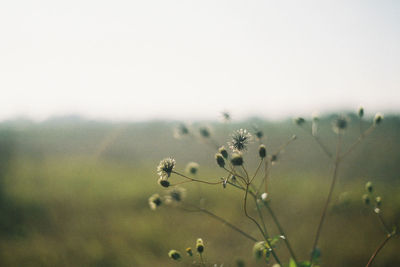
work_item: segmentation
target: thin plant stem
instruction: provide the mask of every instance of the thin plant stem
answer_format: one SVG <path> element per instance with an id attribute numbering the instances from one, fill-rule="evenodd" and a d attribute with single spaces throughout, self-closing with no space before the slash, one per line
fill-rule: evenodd
<path id="1" fill-rule="evenodd" d="M 200 258 L 201 264 L 203 266 L 205 266 L 204 260 L 202 256 L 202 253 L 198 253 Z"/>
<path id="2" fill-rule="evenodd" d="M 312 134 L 313 133 L 307 130 L 307 129 L 302 126 L 299 127 L 302 129 L 314 139 L 326 155 L 330 158 L 332 158 L 332 154 L 329 150 L 319 138 L 319 137 Z"/>
<path id="3" fill-rule="evenodd" d="M 338 170 L 340 163 L 340 153 L 342 141 L 342 136 L 339 132 L 338 137 L 336 152 L 336 157 L 334 163 L 334 169 L 332 178 L 332 182 L 330 187 L 327 199 L 321 215 L 320 221 L 318 225 L 313 245 L 311 255 L 310 262 L 312 266 L 314 252 L 317 247 L 320 235 L 325 219 L 329 204 L 331 200 L 338 175 Z"/>
<path id="4" fill-rule="evenodd" d="M 252 183 L 253 179 L 254 180 L 258 173 L 262 163 L 264 160 L 264 159 L 263 157 L 260 161 L 258 166 L 254 174 L 249 183 Z"/>
<path id="5" fill-rule="evenodd" d="M 274 250 L 268 238 L 259 224 L 255 219 L 248 214 L 247 209 L 247 198 L 248 194 L 249 184 L 247 184 L 246 187 L 244 198 L 244 202 L 243 204 L 245 216 L 255 223 L 259 230 L 262 234 L 270 249 L 273 256 L 277 263 L 281 265 L 281 263 Z"/>
<path id="6" fill-rule="evenodd" d="M 379 211 L 377 214 L 376 212 L 379 221 L 380 221 L 381 224 L 384 230 L 387 234 L 390 234 L 391 231 L 389 229 L 383 219 L 381 214 L 380 213 Z"/>
<path id="7" fill-rule="evenodd" d="M 180 176 L 190 180 L 194 182 L 198 182 L 207 184 L 211 185 L 215 185 L 223 183 L 223 181 L 215 182 L 210 182 L 206 181 L 193 178 L 187 176 L 175 171 L 173 171 L 171 172 Z"/>
<path id="8" fill-rule="evenodd" d="M 280 223 L 272 209 L 268 203 L 269 202 L 263 201 L 264 205 L 267 209 L 271 216 L 275 224 L 276 225 L 281 236 L 283 236 L 283 239 L 290 254 L 293 259 L 297 264 L 298 262 L 297 257 L 296 257 L 294 252 L 286 235 Z"/>
<path id="9" fill-rule="evenodd" d="M 260 219 L 262 227 L 263 227 L 263 230 L 266 235 L 269 236 L 269 235 L 267 231 L 265 222 L 260 208 L 257 202 L 257 198 L 253 198 L 256 206 L 258 215 Z"/>
<path id="10" fill-rule="evenodd" d="M 199 207 L 194 205 L 188 205 L 191 206 L 193 209 L 194 207 L 194 210 L 190 210 L 183 208 L 182 209 L 186 211 L 193 212 L 202 212 L 207 215 L 219 221 L 233 230 L 237 232 L 245 237 L 250 240 L 255 242 L 258 240 L 257 239 L 242 230 L 236 226 L 229 222 L 225 219 L 219 216 L 204 208 Z"/>
<path id="11" fill-rule="evenodd" d="M 340 157 L 342 159 L 348 155 L 350 153 L 360 144 L 362 140 L 372 132 L 376 127 L 375 123 L 374 125 L 373 123 L 368 129 L 363 132 L 355 142 L 351 145 L 347 151 L 343 153 Z"/>
<path id="12" fill-rule="evenodd" d="M 370 258 L 366 266 L 366 267 L 370 267 L 372 264 L 377 255 L 380 251 L 385 245 L 395 234 L 396 233 L 392 233 L 388 234 L 381 244 L 378 246 Z"/>

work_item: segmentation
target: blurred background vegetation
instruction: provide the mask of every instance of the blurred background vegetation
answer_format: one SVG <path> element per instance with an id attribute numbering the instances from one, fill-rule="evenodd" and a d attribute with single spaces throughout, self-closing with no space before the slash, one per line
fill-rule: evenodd
<path id="1" fill-rule="evenodd" d="M 173 138 L 174 129 L 180 124 L 176 121 L 154 121 L 130 123 L 85 120 L 77 117 L 62 117 L 38 123 L 21 119 L 2 122 L 0 126 L 0 266 L 175 266 L 167 255 L 169 249 L 183 250 L 194 245 L 196 238 L 202 237 L 206 245 L 205 257 L 208 262 L 234 266 L 238 259 L 243 259 L 247 266 L 265 265 L 256 262 L 251 256 L 252 242 L 204 214 L 183 212 L 177 208 L 162 206 L 156 211 L 149 210 L 148 197 L 154 193 L 162 194 L 165 190 L 157 184 L 156 166 L 161 159 L 170 156 L 177 160 L 177 169 L 183 170 L 190 160 L 200 163 L 199 177 L 216 180 L 224 174 L 214 163 L 215 150 L 200 140 L 189 138 Z M 384 122 L 345 160 L 339 171 L 339 178 L 321 238 L 322 266 L 365 266 L 369 257 L 384 237 L 378 220 L 362 202 L 361 197 L 364 193 L 364 184 L 368 181 L 374 182 L 374 191 L 383 198 L 382 214 L 389 223 L 400 222 L 400 117 L 386 116 Z M 228 123 L 210 122 L 195 122 L 190 127 L 196 132 L 199 127 L 206 125 L 210 127 L 213 137 L 220 145 L 225 144 L 231 131 L 240 128 L 251 129 L 255 125 L 264 132 L 268 151 L 274 151 L 294 134 L 298 136 L 297 140 L 287 147 L 272 170 L 270 184 L 271 204 L 285 229 L 299 258 L 308 259 L 316 227 L 329 187 L 332 167 L 327 158 L 312 139 L 289 120 L 271 122 L 254 117 L 244 121 Z M 204 204 L 207 209 L 222 216 L 257 237 L 257 229 L 244 217 L 241 204 L 242 194 L 230 187 L 189 184 L 187 188 L 187 202 L 197 203 L 200 196 L 205 199 Z M 390 241 L 376 259 L 375 266 L 400 266 L 400 239 Z M 320 137 L 333 151 L 336 136 L 330 127 L 335 115 L 326 115 L 320 119 Z M 344 138 L 347 145 L 356 140 L 359 133 L 358 119 L 350 114 L 352 122 Z M 247 153 L 249 167 L 256 165 L 257 144 L 253 144 Z M 278 256 L 288 259 L 287 250 L 283 244 L 278 244 Z M 265 216 L 271 232 L 278 233 L 269 217 Z M 364 122 L 362 127 L 367 128 L 370 122 Z"/>

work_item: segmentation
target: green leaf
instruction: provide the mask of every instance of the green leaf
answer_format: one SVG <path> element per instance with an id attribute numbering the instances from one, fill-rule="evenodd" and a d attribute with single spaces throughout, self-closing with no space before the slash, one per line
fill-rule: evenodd
<path id="1" fill-rule="evenodd" d="M 298 267 L 294 259 L 290 258 L 289 267 Z"/>

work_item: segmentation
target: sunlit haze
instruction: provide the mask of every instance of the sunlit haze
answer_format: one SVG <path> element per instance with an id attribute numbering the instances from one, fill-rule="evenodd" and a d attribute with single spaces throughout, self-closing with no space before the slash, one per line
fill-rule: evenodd
<path id="1" fill-rule="evenodd" d="M 40 1 L 0 1 L 0 120 L 23 116 L 38 120 L 56 116 L 75 114 L 90 118 L 121 120 L 215 118 L 223 110 L 231 111 L 237 118 L 256 116 L 271 118 L 310 114 L 314 111 L 325 112 L 343 109 L 355 109 L 361 104 L 370 112 L 400 112 L 400 1 L 160 1 Z"/>

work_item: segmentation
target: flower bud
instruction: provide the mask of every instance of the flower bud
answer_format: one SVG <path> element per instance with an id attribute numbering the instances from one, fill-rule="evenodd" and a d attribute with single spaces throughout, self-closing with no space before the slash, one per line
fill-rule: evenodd
<path id="1" fill-rule="evenodd" d="M 370 181 L 366 183 L 365 187 L 366 191 L 369 191 L 367 192 L 372 193 L 373 189 L 372 182 L 371 183 Z"/>
<path id="2" fill-rule="evenodd" d="M 231 163 L 235 166 L 241 166 L 243 163 L 243 158 L 241 154 L 235 153 L 232 156 Z"/>
<path id="3" fill-rule="evenodd" d="M 366 194 L 364 194 L 362 198 L 364 203 L 364 204 L 369 205 L 370 203 L 370 199 L 368 195 Z"/>
<path id="4" fill-rule="evenodd" d="M 375 199 L 375 200 L 377 207 L 380 207 L 382 203 L 382 198 L 379 196 L 378 195 Z"/>
<path id="5" fill-rule="evenodd" d="M 305 119 L 301 117 L 297 117 L 299 118 L 295 118 L 294 121 L 298 126 L 300 126 L 304 124 L 305 123 Z"/>
<path id="6" fill-rule="evenodd" d="M 161 186 L 165 187 L 169 187 L 170 186 L 170 182 L 168 180 L 161 178 L 159 178 L 158 182 Z"/>
<path id="7" fill-rule="evenodd" d="M 193 253 L 191 248 L 189 246 L 187 249 L 186 247 L 186 252 L 189 256 L 193 256 Z"/>
<path id="8" fill-rule="evenodd" d="M 216 153 L 215 156 L 216 161 L 219 167 L 224 168 L 225 165 L 225 161 L 222 154 L 220 153 Z"/>
<path id="9" fill-rule="evenodd" d="M 267 153 L 265 145 L 264 146 L 263 144 L 259 146 L 259 155 L 261 158 L 265 158 Z"/>
<path id="10" fill-rule="evenodd" d="M 204 250 L 204 244 L 202 239 L 200 238 L 199 237 L 196 241 L 196 248 L 198 253 L 202 253 Z"/>
<path id="11" fill-rule="evenodd" d="M 262 195 L 261 193 L 261 197 L 262 201 L 266 202 L 267 200 L 268 195 L 265 191 Z"/>
<path id="12" fill-rule="evenodd" d="M 358 110 L 358 115 L 361 119 L 364 115 L 364 109 L 361 105 Z"/>
<path id="13" fill-rule="evenodd" d="M 381 123 L 384 117 L 383 118 L 383 114 L 379 113 L 377 113 L 374 118 L 374 125 L 377 125 Z"/>
<path id="14" fill-rule="evenodd" d="M 267 249 L 266 243 L 265 241 L 261 241 L 256 243 L 255 243 L 253 247 L 253 253 L 254 257 L 258 260 L 262 258 L 266 253 Z"/>
<path id="15" fill-rule="evenodd" d="M 180 252 L 179 252 L 176 250 L 170 250 L 168 254 L 169 257 L 174 260 L 180 260 L 181 258 Z"/>
<path id="16" fill-rule="evenodd" d="M 224 146 L 223 146 L 219 148 L 218 151 L 223 157 L 223 158 L 227 159 L 228 157 L 228 153 Z"/>

